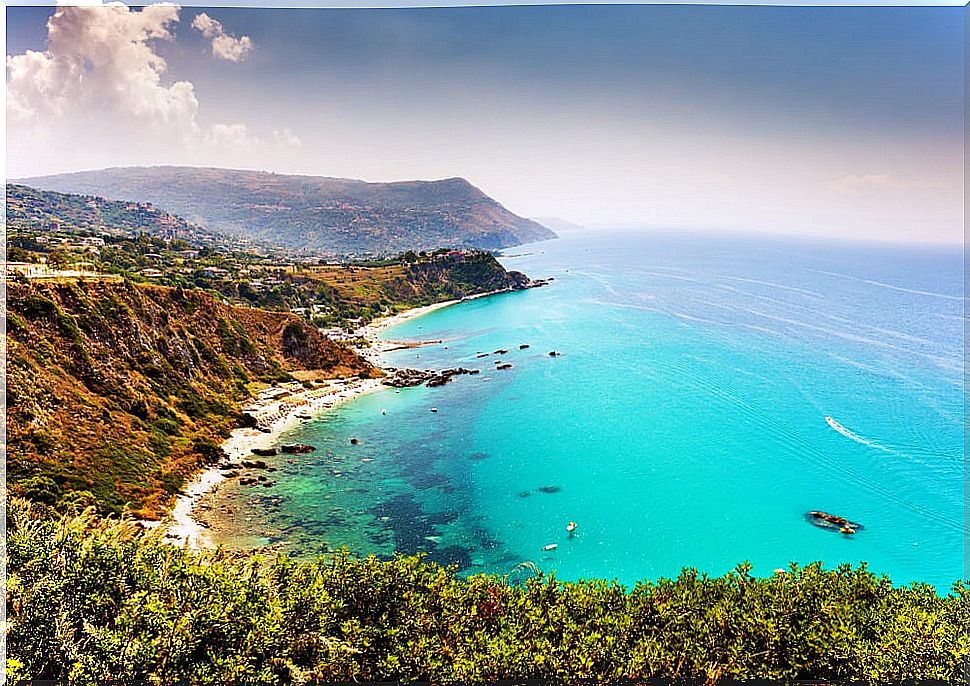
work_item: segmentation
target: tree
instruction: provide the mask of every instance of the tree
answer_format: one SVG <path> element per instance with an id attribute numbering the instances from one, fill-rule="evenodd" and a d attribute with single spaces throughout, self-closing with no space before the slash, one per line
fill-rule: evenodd
<path id="1" fill-rule="evenodd" d="M 56 251 L 48 254 L 46 262 L 48 267 L 52 269 L 63 269 L 67 267 L 69 263 L 68 255 L 63 251 Z"/>
<path id="2" fill-rule="evenodd" d="M 7 251 L 7 260 L 10 262 L 36 262 L 36 256 L 28 250 L 14 246 L 10 246 Z"/>

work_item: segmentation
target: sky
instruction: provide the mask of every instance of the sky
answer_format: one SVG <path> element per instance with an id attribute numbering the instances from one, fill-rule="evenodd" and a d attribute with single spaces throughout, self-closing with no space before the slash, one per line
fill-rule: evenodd
<path id="1" fill-rule="evenodd" d="M 924 243 L 963 243 L 964 143 L 963 8 L 674 6 L 584 5 L 385 9 L 277 9 L 152 6 L 139 9 L 113 6 L 7 7 L 7 174 L 9 178 L 111 166 L 175 164 L 235 167 L 382 181 L 462 176 L 524 217 L 556 217 L 589 227 L 721 230 Z"/>

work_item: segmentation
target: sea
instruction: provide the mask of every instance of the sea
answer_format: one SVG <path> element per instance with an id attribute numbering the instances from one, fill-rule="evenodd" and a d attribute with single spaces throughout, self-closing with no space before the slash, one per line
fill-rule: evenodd
<path id="1" fill-rule="evenodd" d="M 627 584 L 678 575 L 684 567 L 719 576 L 748 561 L 757 576 L 819 560 L 827 568 L 862 562 L 897 583 L 928 582 L 943 592 L 966 576 L 963 247 L 916 247 L 800 239 L 623 232 L 573 232 L 554 240 L 510 249 L 499 259 L 508 268 L 551 281 L 547 286 L 457 303 L 386 330 L 385 339 L 428 344 L 386 354 L 386 365 L 436 370 L 461 366 L 481 371 L 437 388 L 386 389 L 363 396 L 289 430 L 279 441 L 316 445 L 314 454 L 276 457 L 275 487 L 253 489 L 228 483 L 218 496 L 233 513 L 234 530 L 220 541 L 229 547 L 274 547 L 305 558 L 347 547 L 356 556 L 425 553 L 434 562 L 457 565 L 461 574 L 553 573 L 560 579 L 602 578 Z M 854 535 L 820 525 L 810 511 L 830 512 L 854 523 Z"/>

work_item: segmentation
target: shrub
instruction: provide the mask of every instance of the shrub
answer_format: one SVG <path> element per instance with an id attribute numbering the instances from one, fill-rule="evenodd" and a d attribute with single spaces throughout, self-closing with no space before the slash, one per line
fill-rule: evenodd
<path id="1" fill-rule="evenodd" d="M 285 558 L 233 557 L 221 552 L 194 554 L 162 543 L 158 533 L 143 533 L 130 522 L 98 519 L 91 513 L 55 520 L 46 518 L 44 508 L 13 498 L 8 507 L 8 674 L 88 684 L 107 678 L 222 685 L 244 676 L 255 684 L 316 684 L 329 681 L 428 680 L 437 683 L 475 683 L 506 678 L 592 679 L 599 682 L 626 677 L 670 677 L 711 681 L 724 678 L 900 680 L 904 678 L 961 681 L 964 661 L 970 654 L 970 591 L 960 582 L 944 597 L 922 584 L 900 589 L 861 566 L 826 570 L 816 563 L 765 579 L 754 578 L 745 564 L 727 576 L 711 578 L 688 569 L 676 578 L 641 583 L 630 589 L 600 579 L 568 583 L 539 574 L 514 587 L 507 578 L 479 574 L 466 579 L 417 557 L 355 559 L 345 552 L 305 562 Z"/>

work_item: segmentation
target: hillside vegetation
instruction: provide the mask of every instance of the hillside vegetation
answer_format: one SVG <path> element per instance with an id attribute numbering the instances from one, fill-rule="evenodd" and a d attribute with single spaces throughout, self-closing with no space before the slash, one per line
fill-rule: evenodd
<path id="1" fill-rule="evenodd" d="M 442 247 L 471 247 L 497 249 L 556 237 L 553 232 L 537 223 L 515 215 L 463 179 L 378 183 L 314 176 L 295 176 L 252 171 L 186 167 L 137 167 L 108 169 L 25 179 L 22 183 L 49 190 L 117 198 L 138 198 L 213 230 L 287 247 L 337 254 L 392 254 L 408 250 L 427 250 Z"/>
<path id="2" fill-rule="evenodd" d="M 533 284 L 527 276 L 519 272 L 506 270 L 491 254 L 483 252 L 463 252 L 398 258 L 374 265 L 299 265 L 276 274 L 280 283 L 271 288 L 253 289 L 249 282 L 238 280 L 210 281 L 204 285 L 235 301 L 269 309 L 306 309 L 314 323 L 322 325 L 340 325 L 352 319 L 369 320 L 389 312 L 496 291 L 523 289 Z"/>
<path id="3" fill-rule="evenodd" d="M 332 341 L 295 315 L 228 306 L 200 291 L 135 284 L 92 282 L 43 283 L 14 281 L 8 284 L 7 321 L 7 478 L 11 492 L 62 507 L 77 502 L 93 502 L 106 511 L 117 511 L 128 504 L 143 515 L 157 515 L 165 501 L 180 488 L 187 474 L 221 455 L 216 445 L 240 417 L 237 403 L 249 394 L 249 383 L 288 379 L 290 370 L 318 369 L 333 377 L 379 373 L 352 351 Z"/>
<path id="4" fill-rule="evenodd" d="M 13 234 L 31 232 L 42 235 L 54 231 L 73 232 L 90 235 L 126 236 L 141 233 L 161 238 L 182 240 L 193 245 L 225 243 L 226 238 L 207 231 L 176 216 L 160 210 L 149 203 L 120 200 L 110 200 L 90 195 L 65 194 L 40 190 L 16 184 L 6 184 L 6 212 L 7 230 Z"/>
<path id="5" fill-rule="evenodd" d="M 656 677 L 706 681 L 731 678 L 858 680 L 879 683 L 909 679 L 937 679 L 965 683 L 965 662 L 970 656 L 970 590 L 959 582 L 949 595 L 938 596 L 930 586 L 895 587 L 861 567 L 826 570 L 815 564 L 760 580 L 744 565 L 725 577 L 711 578 L 686 569 L 677 579 L 643 582 L 630 589 L 605 581 L 562 582 L 533 574 L 518 586 L 511 577 L 475 576 L 465 580 L 444 569 L 408 556 L 385 562 L 339 555 L 313 562 L 230 558 L 218 553 L 197 556 L 159 542 L 157 535 L 140 533 L 133 525 L 100 521 L 88 515 L 59 521 L 44 517 L 43 507 L 12 501 L 8 520 L 8 677 L 13 685 L 26 678 L 63 679 L 76 686 L 135 679 L 219 686 L 232 683 L 275 684 L 322 684 L 327 682 L 422 680 L 445 684 L 485 683 L 504 678 L 543 678 L 562 683 Z"/>

